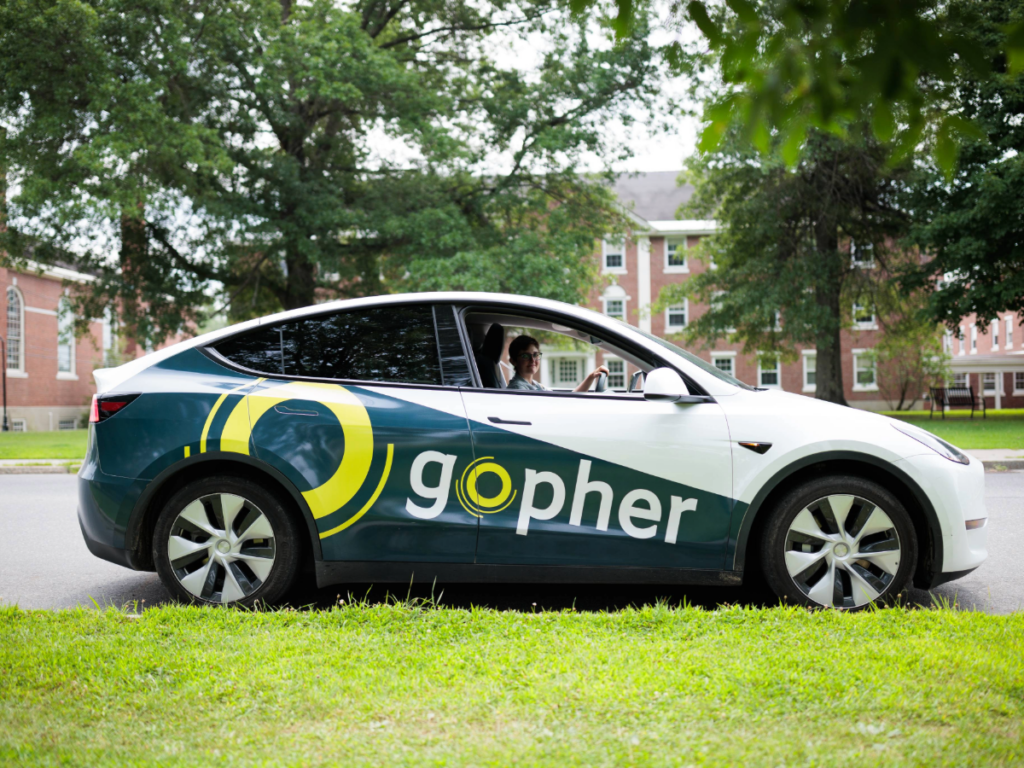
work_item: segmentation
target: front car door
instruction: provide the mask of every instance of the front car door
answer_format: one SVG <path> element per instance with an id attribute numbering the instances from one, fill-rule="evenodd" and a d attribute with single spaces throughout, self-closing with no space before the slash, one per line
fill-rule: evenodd
<path id="1" fill-rule="evenodd" d="M 353 563 L 382 561 L 472 563 L 479 524 L 447 492 L 456 463 L 472 462 L 471 440 L 458 387 L 470 380 L 470 367 L 461 349 L 453 307 L 444 305 L 392 304 L 303 317 L 267 325 L 217 344 L 214 353 L 231 364 L 262 376 L 260 382 L 224 421 L 222 431 L 236 451 L 251 453 L 278 470 L 300 490 L 315 520 L 324 560 Z"/>
<path id="2" fill-rule="evenodd" d="M 731 452 L 727 422 L 721 407 L 712 402 L 682 405 L 645 400 L 641 393 L 599 393 L 535 392 L 475 387 L 462 390 L 474 442 L 475 463 L 456 479 L 461 504 L 481 520 L 476 562 L 486 564 L 555 565 L 649 568 L 722 569 L 732 510 Z M 558 328 L 572 330 L 573 320 L 526 316 L 506 319 L 504 324 L 552 331 Z M 648 370 L 663 364 L 648 352 L 639 353 L 619 339 L 611 354 L 632 359 Z M 463 313 L 469 323 L 488 314 Z M 591 331 L 578 329 L 575 338 L 588 338 Z"/>

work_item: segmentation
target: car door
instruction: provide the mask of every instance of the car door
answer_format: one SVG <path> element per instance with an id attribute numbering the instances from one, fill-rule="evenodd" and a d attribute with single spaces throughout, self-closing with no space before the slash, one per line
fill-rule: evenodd
<path id="1" fill-rule="evenodd" d="M 245 401 L 247 408 L 224 427 L 226 434 L 239 429 L 248 440 L 248 451 L 284 474 L 300 491 L 315 519 L 324 561 L 405 561 L 472 563 L 478 524 L 447 492 L 456 463 L 472 461 L 471 439 L 458 387 L 470 378 L 468 363 L 459 350 L 439 346 L 434 311 L 440 315 L 440 325 L 456 327 L 452 307 L 400 304 L 304 317 L 267 326 L 217 346 L 217 353 L 235 364 L 263 375 Z M 236 440 L 242 451 L 247 440 Z"/>
<path id="2" fill-rule="evenodd" d="M 715 402 L 680 404 L 645 400 L 642 394 L 584 394 L 467 388 L 462 391 L 474 442 L 475 462 L 456 479 L 461 504 L 481 519 L 477 558 L 478 563 L 721 569 L 723 563 L 732 507 L 731 447 L 725 414 Z"/>

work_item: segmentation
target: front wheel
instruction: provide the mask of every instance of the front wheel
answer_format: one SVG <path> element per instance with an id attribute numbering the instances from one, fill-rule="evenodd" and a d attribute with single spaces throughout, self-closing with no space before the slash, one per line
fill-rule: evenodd
<path id="1" fill-rule="evenodd" d="M 257 484 L 230 476 L 204 478 L 186 485 L 167 502 L 157 520 L 153 543 L 154 562 L 162 581 L 178 601 L 226 605 L 236 604 L 250 606 L 258 602 L 273 604 L 284 596 L 295 580 L 299 556 L 298 532 L 292 516 L 276 497 Z"/>
<path id="2" fill-rule="evenodd" d="M 816 479 L 789 492 L 777 505 L 768 523 L 762 543 L 762 562 L 768 583 L 779 597 L 801 605 L 858 610 L 870 604 L 889 604 L 904 592 L 916 567 L 917 540 L 911 519 L 901 503 L 881 485 L 856 477 L 835 476 Z"/>

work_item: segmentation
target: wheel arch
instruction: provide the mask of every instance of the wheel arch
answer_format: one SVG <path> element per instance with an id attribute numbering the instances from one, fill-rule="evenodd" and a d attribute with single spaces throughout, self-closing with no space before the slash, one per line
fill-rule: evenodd
<path id="1" fill-rule="evenodd" d="M 733 564 L 734 570 L 743 572 L 760 568 L 759 546 L 748 546 L 752 542 L 757 542 L 761 531 L 777 501 L 791 489 L 811 479 L 833 474 L 852 475 L 880 484 L 895 496 L 908 511 L 919 539 L 918 563 L 913 578 L 913 585 L 928 589 L 935 573 L 940 570 L 943 559 L 943 539 L 938 517 L 931 502 L 920 486 L 907 474 L 891 463 L 871 455 L 852 451 L 831 451 L 803 458 L 787 466 L 778 472 L 760 489 L 744 512 L 736 536 Z"/>
<path id="2" fill-rule="evenodd" d="M 169 498 L 186 483 L 216 474 L 230 475 L 258 483 L 277 495 L 291 508 L 292 513 L 301 517 L 309 534 L 303 541 L 306 556 L 311 555 L 313 561 L 321 561 L 322 555 L 319 536 L 312 513 L 298 489 L 280 472 L 267 464 L 244 454 L 217 451 L 205 453 L 185 459 L 166 469 L 149 482 L 133 508 L 125 532 L 125 548 L 133 553 L 139 568 L 153 571 L 152 548 L 148 545 L 152 539 L 158 514 Z"/>

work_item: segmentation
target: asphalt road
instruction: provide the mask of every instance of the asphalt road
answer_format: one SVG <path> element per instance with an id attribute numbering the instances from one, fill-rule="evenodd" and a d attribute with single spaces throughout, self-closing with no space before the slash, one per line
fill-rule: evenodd
<path id="1" fill-rule="evenodd" d="M 0 475 L 0 603 L 15 604 L 27 609 L 53 609 L 80 606 L 152 607 L 170 599 L 155 574 L 130 571 L 91 556 L 82 539 L 76 516 L 76 477 L 67 475 Z M 982 567 L 961 580 L 937 588 L 931 594 L 915 589 L 910 597 L 917 605 L 929 605 L 936 596 L 969 610 L 1006 613 L 1024 609 L 1024 567 L 1020 564 L 1024 546 L 1024 472 L 1005 472 L 986 475 L 986 503 L 990 516 L 989 539 L 990 557 Z M 724 603 L 754 603 L 758 599 L 749 588 L 693 588 L 519 585 L 515 586 L 449 585 L 443 589 L 442 602 L 449 605 L 488 605 L 499 609 L 574 608 L 581 610 L 611 609 L 665 599 L 712 607 Z M 345 593 L 366 596 L 369 584 L 298 593 L 295 603 L 328 606 Z M 369 598 L 384 598 L 389 591 L 405 596 L 410 588 L 392 585 L 373 588 Z M 411 591 L 414 596 L 429 596 L 428 586 L 415 586 Z"/>

